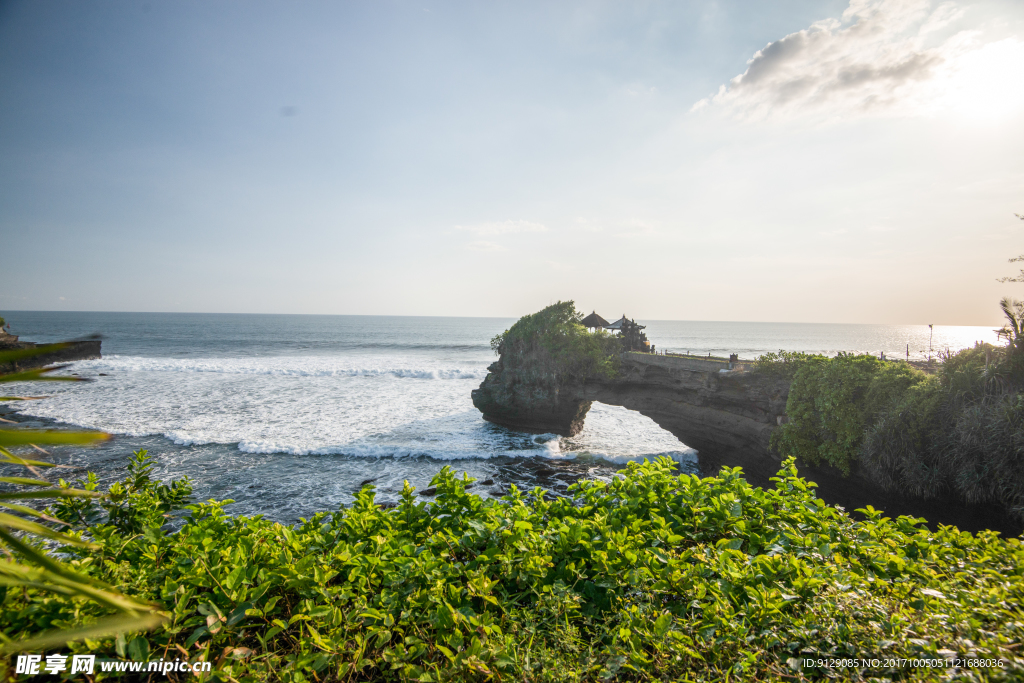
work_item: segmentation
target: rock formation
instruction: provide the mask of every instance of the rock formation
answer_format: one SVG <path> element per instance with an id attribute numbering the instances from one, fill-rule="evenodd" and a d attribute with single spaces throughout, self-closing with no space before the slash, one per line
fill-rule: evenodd
<path id="1" fill-rule="evenodd" d="M 553 433 L 569 436 L 579 433 L 593 401 L 622 406 L 645 415 L 697 451 L 701 470 L 705 476 L 715 475 L 722 466 L 743 467 L 745 477 L 754 485 L 770 487 L 782 459 L 768 448 L 772 430 L 784 422 L 790 381 L 771 377 L 739 367 L 730 371 L 727 363 L 639 353 L 622 353 L 619 371 L 614 378 L 566 379 L 558 376 L 542 349 L 518 356 L 502 357 L 489 367 L 489 373 L 479 388 L 471 392 L 474 404 L 488 421 L 525 431 Z M 970 530 L 989 528 L 1016 535 L 1022 530 L 993 509 L 945 500 L 917 500 L 884 489 L 856 468 L 848 477 L 832 466 L 798 463 L 802 474 L 818 485 L 818 494 L 828 502 L 853 510 L 870 505 L 891 515 L 908 514 Z"/>
<path id="2" fill-rule="evenodd" d="M 525 431 L 546 432 L 569 436 L 577 434 L 593 401 L 626 407 L 647 416 L 700 453 L 702 468 L 715 470 L 727 460 L 766 477 L 776 474 L 779 459 L 769 456 L 768 443 L 772 429 L 783 417 L 790 383 L 741 370 L 728 371 L 726 363 L 715 362 L 638 353 L 623 353 L 616 378 L 559 379 L 540 353 L 517 359 L 502 358 L 489 367 L 489 373 L 480 387 L 472 393 L 473 403 L 489 421 Z"/>
<path id="3" fill-rule="evenodd" d="M 101 358 L 101 339 L 91 339 L 49 344 L 39 344 L 19 341 L 17 336 L 7 334 L 0 338 L 0 352 L 28 352 L 18 353 L 19 357 L 7 362 L 0 362 L 0 374 L 24 371 L 56 363 L 63 363 L 81 360 Z"/>

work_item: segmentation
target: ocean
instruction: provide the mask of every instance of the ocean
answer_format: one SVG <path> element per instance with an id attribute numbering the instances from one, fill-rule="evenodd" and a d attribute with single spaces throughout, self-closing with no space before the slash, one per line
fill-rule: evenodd
<path id="1" fill-rule="evenodd" d="M 40 426 L 71 425 L 109 431 L 115 438 L 98 448 L 52 448 L 53 461 L 66 466 L 50 474 L 72 480 L 94 470 L 105 483 L 123 476 L 128 455 L 145 448 L 154 456 L 160 479 L 192 478 L 196 499 L 234 499 L 227 509 L 236 514 L 259 514 L 287 523 L 347 504 L 365 481 L 376 486 L 378 502 L 395 502 L 407 480 L 421 491 L 445 464 L 489 484 L 476 486 L 481 495 L 504 495 L 513 484 L 524 490 L 538 485 L 557 493 L 582 476 L 608 480 L 628 461 L 666 455 L 686 471 L 697 472 L 697 453 L 648 418 L 624 408 L 594 404 L 582 433 L 573 438 L 519 433 L 485 422 L 469 398 L 495 359 L 488 340 L 511 325 L 514 319 L 362 316 L 29 312 L 3 312 L 13 332 L 26 341 L 49 342 L 100 334 L 103 338 L 103 359 L 74 363 L 66 370 L 91 382 L 6 385 L 5 394 L 46 395 L 44 399 L 5 404 L 18 412 L 17 420 Z M 847 350 L 899 357 L 924 358 L 929 352 L 997 341 L 991 328 L 938 326 L 930 333 L 928 326 L 660 321 L 640 321 L 658 350 L 750 358 L 781 349 L 829 354 Z"/>

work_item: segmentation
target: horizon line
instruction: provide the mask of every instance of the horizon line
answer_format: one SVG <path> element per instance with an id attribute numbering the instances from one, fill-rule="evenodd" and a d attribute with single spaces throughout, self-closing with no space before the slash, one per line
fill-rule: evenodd
<path id="1" fill-rule="evenodd" d="M 517 320 L 523 316 L 470 316 L 448 315 L 373 314 L 311 313 L 275 313 L 174 311 L 114 311 L 92 310 L 86 311 L 64 310 L 8 309 L 7 313 L 36 313 L 109 314 L 154 315 L 247 316 L 290 316 L 329 317 L 353 317 L 428 318 L 448 318 L 474 320 Z M 646 322 L 715 323 L 754 324 L 810 325 L 848 325 L 895 326 L 928 326 L 930 323 L 887 323 L 811 321 L 729 320 L 710 320 L 651 318 L 632 318 Z M 931 323 L 932 326 L 945 327 L 988 327 L 988 325 L 975 325 L 936 323 Z M 0 310 L 0 317 L 4 316 L 5 310 Z"/>

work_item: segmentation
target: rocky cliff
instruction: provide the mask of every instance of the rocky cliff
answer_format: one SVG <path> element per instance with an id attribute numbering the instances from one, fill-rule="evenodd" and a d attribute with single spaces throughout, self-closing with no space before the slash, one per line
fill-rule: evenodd
<path id="1" fill-rule="evenodd" d="M 749 476 L 766 481 L 777 472 L 780 460 L 770 454 L 768 446 L 772 430 L 784 417 L 790 382 L 772 378 L 740 368 L 729 370 L 728 365 L 718 362 L 628 352 L 622 356 L 620 373 L 613 379 L 594 379 L 586 382 L 581 396 L 584 400 L 622 406 L 647 416 L 689 446 L 699 450 L 702 471 L 715 474 L 722 465 L 743 466 Z"/>
<path id="2" fill-rule="evenodd" d="M 534 347 L 518 353 L 503 353 L 500 359 L 488 368 L 489 372 L 479 389 L 472 391 L 473 403 L 489 421 L 523 431 L 571 436 L 582 430 L 591 401 L 584 399 L 585 382 L 578 379 L 570 379 L 558 372 L 556 362 L 543 347 Z"/>
<path id="3" fill-rule="evenodd" d="M 490 366 L 488 376 L 472 396 L 474 404 L 490 422 L 528 431 L 554 433 L 569 436 L 579 433 L 593 401 L 626 407 L 649 417 L 700 453 L 702 468 L 716 471 L 721 464 L 744 465 L 752 474 L 775 475 L 779 459 L 770 456 L 767 445 L 772 430 L 784 416 L 789 383 L 739 369 L 730 371 L 727 365 L 717 362 L 635 353 L 622 354 L 619 371 L 614 378 L 595 377 L 573 380 L 561 379 L 541 352 L 519 358 L 502 358 Z"/>
<path id="4" fill-rule="evenodd" d="M 489 421 L 520 430 L 575 435 L 581 430 L 592 402 L 622 406 L 645 415 L 697 451 L 701 470 L 706 476 L 715 475 L 722 466 L 742 466 L 746 479 L 757 486 L 770 486 L 782 458 L 768 449 L 771 431 L 786 420 L 785 411 L 789 390 L 789 380 L 772 378 L 741 367 L 729 371 L 726 363 L 638 353 L 622 354 L 618 373 L 612 378 L 567 379 L 560 376 L 542 350 L 520 356 L 504 355 L 492 365 L 480 388 L 472 392 L 473 403 Z M 937 523 L 954 524 L 965 530 L 995 529 L 1012 536 L 1021 533 L 1020 526 L 991 508 L 940 499 L 911 499 L 899 492 L 887 491 L 856 468 L 848 477 L 831 466 L 812 466 L 798 462 L 802 474 L 818 485 L 818 494 L 828 502 L 852 510 L 870 505 L 891 515 L 908 514 Z"/>

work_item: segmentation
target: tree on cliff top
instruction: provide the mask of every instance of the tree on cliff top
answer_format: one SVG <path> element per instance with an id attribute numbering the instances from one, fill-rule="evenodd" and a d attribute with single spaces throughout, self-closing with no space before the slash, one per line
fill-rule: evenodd
<path id="1" fill-rule="evenodd" d="M 613 376 L 618 370 L 618 355 L 622 349 L 619 340 L 603 331 L 591 333 L 581 324 L 582 314 L 575 309 L 574 301 L 554 303 L 536 313 L 524 316 L 506 331 L 491 339 L 491 348 L 503 359 L 519 359 L 528 354 L 542 350 L 549 355 L 555 366 L 553 370 L 562 376 L 580 379 L 590 376 Z"/>
<path id="2" fill-rule="evenodd" d="M 997 281 L 1002 283 L 1011 282 L 1024 282 L 1024 269 L 1022 269 L 1019 276 L 1013 277 L 1006 277 L 998 278 Z M 1024 254 L 1017 257 L 1009 259 L 1008 262 L 1012 263 L 1017 262 L 1024 262 Z M 1020 220 L 1024 220 L 1024 215 L 1020 214 L 1015 214 Z"/>

